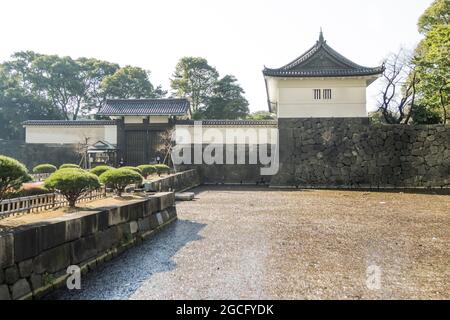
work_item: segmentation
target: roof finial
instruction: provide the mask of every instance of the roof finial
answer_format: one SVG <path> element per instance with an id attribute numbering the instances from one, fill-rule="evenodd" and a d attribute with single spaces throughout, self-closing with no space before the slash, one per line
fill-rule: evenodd
<path id="1" fill-rule="evenodd" d="M 323 31 L 322 32 L 322 27 L 320 27 L 320 29 L 319 42 L 322 43 L 324 42 Z"/>

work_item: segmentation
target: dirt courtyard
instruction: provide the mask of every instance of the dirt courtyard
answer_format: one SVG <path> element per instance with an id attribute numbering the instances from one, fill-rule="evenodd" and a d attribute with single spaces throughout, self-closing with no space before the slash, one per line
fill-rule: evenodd
<path id="1" fill-rule="evenodd" d="M 132 249 L 86 277 L 83 289 L 80 293 L 60 293 L 53 297 L 65 299 L 90 298 L 173 299 L 450 299 L 450 196 L 433 194 L 318 190 L 277 190 L 266 188 L 246 187 L 206 186 L 195 189 L 197 200 L 177 203 L 178 221 L 141 246 Z"/>

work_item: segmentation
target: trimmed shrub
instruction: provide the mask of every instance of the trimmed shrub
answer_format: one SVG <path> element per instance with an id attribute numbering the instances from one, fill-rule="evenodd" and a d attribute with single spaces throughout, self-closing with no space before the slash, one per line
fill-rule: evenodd
<path id="1" fill-rule="evenodd" d="M 160 164 L 155 164 L 154 166 L 156 169 L 156 173 L 157 171 L 158 175 L 160 175 L 164 173 L 170 173 L 170 167 L 166 166 L 168 165 Z"/>
<path id="2" fill-rule="evenodd" d="M 103 183 L 108 187 L 113 188 L 116 192 L 118 196 L 121 196 L 126 187 L 131 184 L 141 184 L 143 179 L 141 175 L 134 170 L 128 169 L 124 167 L 121 168 L 109 170 L 100 175 L 99 179 Z"/>
<path id="3" fill-rule="evenodd" d="M 12 158 L 5 156 L 0 155 L 0 200 L 4 199 L 8 192 L 13 192 L 20 189 L 24 182 L 28 182 L 32 180 L 31 176 L 28 173 L 27 168 L 23 164 L 16 160 Z"/>
<path id="4" fill-rule="evenodd" d="M 59 169 L 74 168 L 80 168 L 80 166 L 76 164 L 62 164 L 59 168 Z"/>
<path id="5" fill-rule="evenodd" d="M 32 171 L 34 172 L 33 173 L 41 174 L 42 173 L 52 173 L 56 171 L 57 169 L 57 167 L 51 164 L 42 164 L 35 166 Z"/>
<path id="6" fill-rule="evenodd" d="M 132 170 L 140 174 L 141 175 L 143 174 L 142 170 L 140 168 L 131 166 L 125 166 L 120 168 L 125 169 Z"/>
<path id="7" fill-rule="evenodd" d="M 53 173 L 45 180 L 44 187 L 51 190 L 57 190 L 67 199 L 70 207 L 75 207 L 75 203 L 81 196 L 87 192 L 101 187 L 98 177 L 91 173 L 75 168 L 66 168 L 64 169 L 60 169 Z"/>
<path id="8" fill-rule="evenodd" d="M 141 165 L 137 167 L 141 170 L 143 176 L 146 177 L 151 174 L 154 173 L 156 173 L 156 167 L 155 169 L 154 165 Z"/>
<path id="9" fill-rule="evenodd" d="M 18 191 L 9 193 L 5 196 L 10 199 L 15 198 L 22 197 L 26 197 L 51 193 L 52 191 L 49 190 L 42 186 L 32 186 L 34 187 L 26 188 L 22 189 Z"/>
<path id="10" fill-rule="evenodd" d="M 90 172 L 98 176 L 99 176 L 103 173 L 109 170 L 113 169 L 115 168 L 110 166 L 104 165 L 99 165 L 101 166 L 97 166 L 91 169 Z"/>

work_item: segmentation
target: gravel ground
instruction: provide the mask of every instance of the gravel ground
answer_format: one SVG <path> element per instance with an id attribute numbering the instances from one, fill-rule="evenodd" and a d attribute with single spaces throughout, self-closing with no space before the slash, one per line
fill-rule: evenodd
<path id="1" fill-rule="evenodd" d="M 177 203 L 179 220 L 140 246 L 133 248 L 82 278 L 82 290 L 76 292 L 58 291 L 48 299 L 416 299 L 450 299 L 450 196 L 431 194 L 317 190 L 278 190 L 250 187 L 201 187 L 194 190 L 197 194 L 194 201 Z"/>

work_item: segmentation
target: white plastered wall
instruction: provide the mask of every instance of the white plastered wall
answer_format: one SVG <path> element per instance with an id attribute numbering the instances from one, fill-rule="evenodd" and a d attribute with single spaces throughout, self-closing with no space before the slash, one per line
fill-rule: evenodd
<path id="1" fill-rule="evenodd" d="M 112 144 L 117 144 L 117 129 L 115 125 L 105 125 L 103 126 L 26 126 L 26 143 L 57 144 L 70 144 L 85 143 L 85 139 L 88 138 L 88 143 L 94 143 L 100 140 L 104 140 Z"/>
<path id="2" fill-rule="evenodd" d="M 230 127 L 222 126 L 202 126 L 195 127 L 191 125 L 176 125 L 176 144 L 190 144 L 194 143 L 211 144 L 277 144 L 278 140 L 278 130 L 276 127 L 246 126 L 234 126 Z"/>
<path id="3" fill-rule="evenodd" d="M 279 118 L 341 117 L 367 117 L 366 102 L 366 87 L 369 80 L 364 77 L 359 78 L 306 78 L 302 79 L 292 78 L 269 78 L 267 82 L 268 84 L 268 91 L 271 101 L 277 103 L 277 114 Z M 332 95 L 332 99 L 323 99 L 323 89 L 331 89 Z M 314 89 L 321 89 L 322 99 L 318 100 L 314 100 Z"/>
<path id="4" fill-rule="evenodd" d="M 162 123 L 168 123 L 169 121 L 169 116 L 159 115 L 155 115 L 157 116 L 150 116 L 149 119 L 150 124 L 155 123 L 155 124 L 158 123 L 164 124 Z"/>

